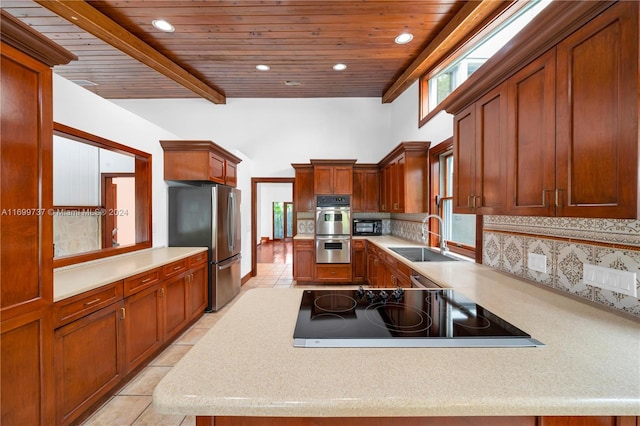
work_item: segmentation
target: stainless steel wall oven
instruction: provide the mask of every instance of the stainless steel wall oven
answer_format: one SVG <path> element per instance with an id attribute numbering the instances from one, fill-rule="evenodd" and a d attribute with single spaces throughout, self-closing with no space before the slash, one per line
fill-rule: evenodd
<path id="1" fill-rule="evenodd" d="M 324 195 L 317 197 L 317 202 L 315 228 L 316 263 L 350 263 L 351 245 L 351 219 L 350 196 L 346 195 Z"/>

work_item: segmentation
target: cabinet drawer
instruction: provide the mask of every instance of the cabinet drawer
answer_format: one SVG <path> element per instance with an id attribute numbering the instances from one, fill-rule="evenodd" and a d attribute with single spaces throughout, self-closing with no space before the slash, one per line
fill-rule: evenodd
<path id="1" fill-rule="evenodd" d="M 362 240 L 354 239 L 352 239 L 352 248 L 356 248 L 361 249 L 365 248 L 366 244 L 366 241 Z"/>
<path id="2" fill-rule="evenodd" d="M 315 240 L 311 239 L 303 239 L 301 240 L 294 240 L 294 246 L 297 248 L 315 248 Z"/>
<path id="3" fill-rule="evenodd" d="M 329 265 L 317 265 L 316 270 L 316 279 L 324 281 L 337 281 L 344 282 L 342 281 L 350 282 L 352 273 L 351 264 L 339 265 L 327 264 Z"/>
<path id="4" fill-rule="evenodd" d="M 188 269 L 189 258 L 185 258 L 175 262 L 162 266 L 163 273 L 163 277 L 166 278 L 180 274 Z"/>
<path id="5" fill-rule="evenodd" d="M 208 257 L 208 253 L 206 251 L 192 256 L 188 259 L 188 264 L 189 268 L 204 263 L 206 263 Z"/>
<path id="6" fill-rule="evenodd" d="M 123 299 L 123 281 L 118 281 L 64 300 L 59 301 L 54 304 L 56 328 L 63 325 L 83 317 L 115 302 Z"/>
<path id="7" fill-rule="evenodd" d="M 145 272 L 128 278 L 124 280 L 124 295 L 125 297 L 144 289 L 154 285 L 160 282 L 161 274 L 161 268 L 157 268 L 150 271 Z"/>

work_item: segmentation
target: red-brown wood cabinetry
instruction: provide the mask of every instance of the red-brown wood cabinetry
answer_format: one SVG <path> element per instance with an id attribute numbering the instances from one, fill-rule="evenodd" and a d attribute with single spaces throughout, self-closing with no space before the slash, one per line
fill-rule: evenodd
<path id="1" fill-rule="evenodd" d="M 353 191 L 353 166 L 356 160 L 311 160 L 314 170 L 314 193 L 317 195 L 333 194 L 340 195 L 351 195 Z"/>
<path id="2" fill-rule="evenodd" d="M 352 269 L 352 282 L 356 284 L 361 284 L 366 282 L 367 274 L 367 244 L 365 240 L 352 239 L 352 253 L 351 257 Z"/>
<path id="3" fill-rule="evenodd" d="M 313 239 L 294 239 L 293 248 L 293 270 L 294 280 L 302 282 L 313 281 L 315 277 L 315 243 Z"/>
<path id="4" fill-rule="evenodd" d="M 351 201 L 351 207 L 352 213 L 365 212 L 378 212 L 380 209 L 379 197 L 380 191 L 380 173 L 376 165 L 361 165 L 355 164 L 353 171 L 353 195 Z"/>
<path id="5" fill-rule="evenodd" d="M 454 211 L 460 213 L 493 214 L 503 213 L 506 209 L 506 174 L 507 106 L 506 85 L 500 85 L 454 117 Z"/>
<path id="6" fill-rule="evenodd" d="M 403 142 L 385 157 L 378 165 L 381 171 L 380 196 L 380 211 L 395 213 L 423 213 L 428 211 L 428 156 L 429 142 Z"/>
<path id="7" fill-rule="evenodd" d="M 312 164 L 292 164 L 295 170 L 294 197 L 294 207 L 296 212 L 314 212 L 316 207 L 316 202 L 314 190 L 314 170 Z"/>
<path id="8" fill-rule="evenodd" d="M 618 2 L 614 4 L 575 2 L 555 4 L 532 21 L 533 28 L 516 37 L 446 100 L 442 106 L 454 116 L 454 212 L 462 213 L 562 216 L 567 217 L 637 218 L 639 209 L 638 182 L 639 147 L 638 102 L 638 2 Z M 507 162 L 506 174 L 501 172 L 504 158 Z M 508 123 L 505 138 L 503 123 Z"/>
<path id="9" fill-rule="evenodd" d="M 164 151 L 164 179 L 171 181 L 206 181 L 228 185 L 233 187 L 237 186 L 237 166 L 242 160 L 211 141 L 187 140 L 165 140 L 159 141 Z"/>
<path id="10" fill-rule="evenodd" d="M 0 144 L 0 283 L 0 348 L 0 423 L 8 425 L 48 425 L 54 422 L 55 404 L 53 314 L 53 228 L 52 215 L 47 212 L 52 206 L 52 159 L 53 137 L 52 96 L 52 66 L 67 63 L 75 57 L 2 10 L 0 24 L 1 41 L 0 58 L 0 126 L 2 130 Z"/>

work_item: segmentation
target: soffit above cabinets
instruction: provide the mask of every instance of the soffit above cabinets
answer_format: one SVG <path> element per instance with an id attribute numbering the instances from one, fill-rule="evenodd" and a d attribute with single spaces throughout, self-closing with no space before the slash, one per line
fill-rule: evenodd
<path id="1" fill-rule="evenodd" d="M 510 3 L 488 0 L 470 2 L 459 0 L 374 0 L 370 1 L 326 0 L 168 1 L 118 1 L 8 0 L 2 2 L 2 8 L 78 56 L 78 61 L 53 68 L 59 75 L 83 85 L 89 90 L 107 99 L 202 97 L 216 103 L 225 103 L 228 98 L 380 97 L 383 102 L 391 102 L 439 60 L 457 48 L 479 26 L 485 26 Z M 168 33 L 153 28 L 152 21 L 159 18 L 167 19 L 176 30 Z M 413 41 L 402 45 L 396 44 L 393 38 L 402 33 L 413 33 Z M 346 69 L 336 72 L 332 66 L 345 63 Z M 269 65 L 269 71 L 256 70 L 256 65 Z"/>

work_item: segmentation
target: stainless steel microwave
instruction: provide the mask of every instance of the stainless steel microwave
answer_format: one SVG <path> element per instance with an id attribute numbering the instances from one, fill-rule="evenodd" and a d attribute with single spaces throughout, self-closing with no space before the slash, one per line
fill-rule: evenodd
<path id="1" fill-rule="evenodd" d="M 352 234 L 358 236 L 373 236 L 382 234 L 382 221 L 379 219 L 353 219 L 353 225 Z"/>

